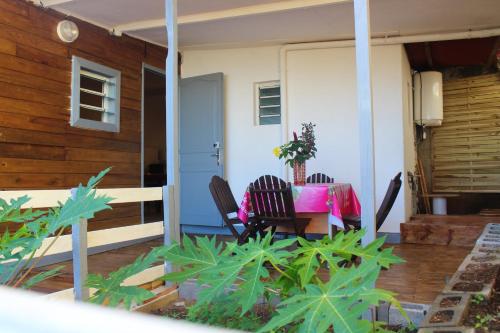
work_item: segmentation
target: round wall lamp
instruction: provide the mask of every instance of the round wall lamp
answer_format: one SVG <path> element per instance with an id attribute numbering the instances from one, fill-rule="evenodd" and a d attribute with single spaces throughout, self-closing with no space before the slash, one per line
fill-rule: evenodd
<path id="1" fill-rule="evenodd" d="M 64 42 L 69 43 L 73 42 L 78 38 L 79 34 L 79 30 L 77 26 L 74 22 L 67 20 L 63 20 L 58 23 L 57 28 L 57 33 L 59 38 Z"/>

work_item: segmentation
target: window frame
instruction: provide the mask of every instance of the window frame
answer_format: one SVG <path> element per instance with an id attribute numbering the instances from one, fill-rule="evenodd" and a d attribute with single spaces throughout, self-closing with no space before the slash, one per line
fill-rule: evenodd
<path id="1" fill-rule="evenodd" d="M 254 84 L 255 106 L 255 117 L 254 122 L 255 120 L 255 126 L 277 126 L 275 125 L 281 126 L 282 122 L 282 103 L 281 84 L 280 80 L 273 80 L 271 81 L 258 82 Z M 260 92 L 261 88 L 275 88 L 280 87 L 280 95 L 279 116 L 280 120 L 279 123 L 273 124 L 260 124 L 261 117 Z"/>
<path id="2" fill-rule="evenodd" d="M 72 60 L 71 103 L 70 122 L 71 126 L 79 128 L 105 131 L 110 132 L 120 132 L 120 101 L 121 79 L 121 72 L 112 68 L 99 64 L 73 55 Z M 104 102 L 110 105 L 104 107 L 106 111 L 108 108 L 114 111 L 109 114 L 113 114 L 114 120 L 109 122 L 81 118 L 80 107 L 80 83 L 82 70 L 106 79 L 102 86 L 104 91 L 111 89 L 110 87 L 114 86 L 114 91 L 107 93 L 103 97 Z"/>

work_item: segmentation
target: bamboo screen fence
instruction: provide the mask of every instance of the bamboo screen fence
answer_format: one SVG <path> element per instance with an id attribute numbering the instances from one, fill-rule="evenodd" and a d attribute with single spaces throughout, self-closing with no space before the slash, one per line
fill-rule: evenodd
<path id="1" fill-rule="evenodd" d="M 500 73 L 478 76 L 455 80 L 445 81 L 443 85 L 444 95 L 444 118 L 442 126 L 434 128 L 432 134 L 433 167 L 432 186 L 434 192 L 470 192 L 485 193 L 492 192 L 500 193 Z"/>

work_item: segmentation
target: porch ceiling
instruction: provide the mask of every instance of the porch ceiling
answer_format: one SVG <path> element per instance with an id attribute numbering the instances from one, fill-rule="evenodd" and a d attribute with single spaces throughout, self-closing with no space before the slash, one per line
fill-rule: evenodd
<path id="1" fill-rule="evenodd" d="M 496 52 L 500 51 L 500 36 L 485 38 L 456 40 L 406 44 L 406 49 L 410 63 L 412 68 L 420 71 L 429 70 L 441 70 L 450 67 L 460 66 L 467 67 L 476 66 L 488 69 L 496 66 Z"/>
<path id="2" fill-rule="evenodd" d="M 240 46 L 348 39 L 354 38 L 353 1 L 344 0 L 179 0 L 179 44 L 181 48 L 217 46 Z M 371 0 L 372 32 L 373 36 L 403 36 L 421 34 L 475 30 L 500 27 L 500 0 Z M 164 17 L 164 0 L 50 0 L 41 0 L 42 3 L 64 13 L 78 17 L 111 30 L 122 28 L 127 34 L 166 46 L 166 36 L 164 27 L 160 25 Z"/>

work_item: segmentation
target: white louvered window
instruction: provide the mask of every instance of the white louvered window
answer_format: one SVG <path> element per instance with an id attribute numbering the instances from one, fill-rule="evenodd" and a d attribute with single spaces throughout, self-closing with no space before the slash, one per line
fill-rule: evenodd
<path id="1" fill-rule="evenodd" d="M 72 60 L 72 85 L 71 108 L 71 117 L 70 121 L 72 126 L 76 127 L 114 132 L 119 132 L 120 124 L 120 72 L 116 70 L 81 58 L 74 56 Z"/>
<path id="2" fill-rule="evenodd" d="M 271 82 L 260 83 L 256 84 L 256 93 L 257 119 L 256 123 L 259 125 L 266 125 L 281 124 L 281 96 L 280 85 L 279 81 L 275 81 Z"/>

